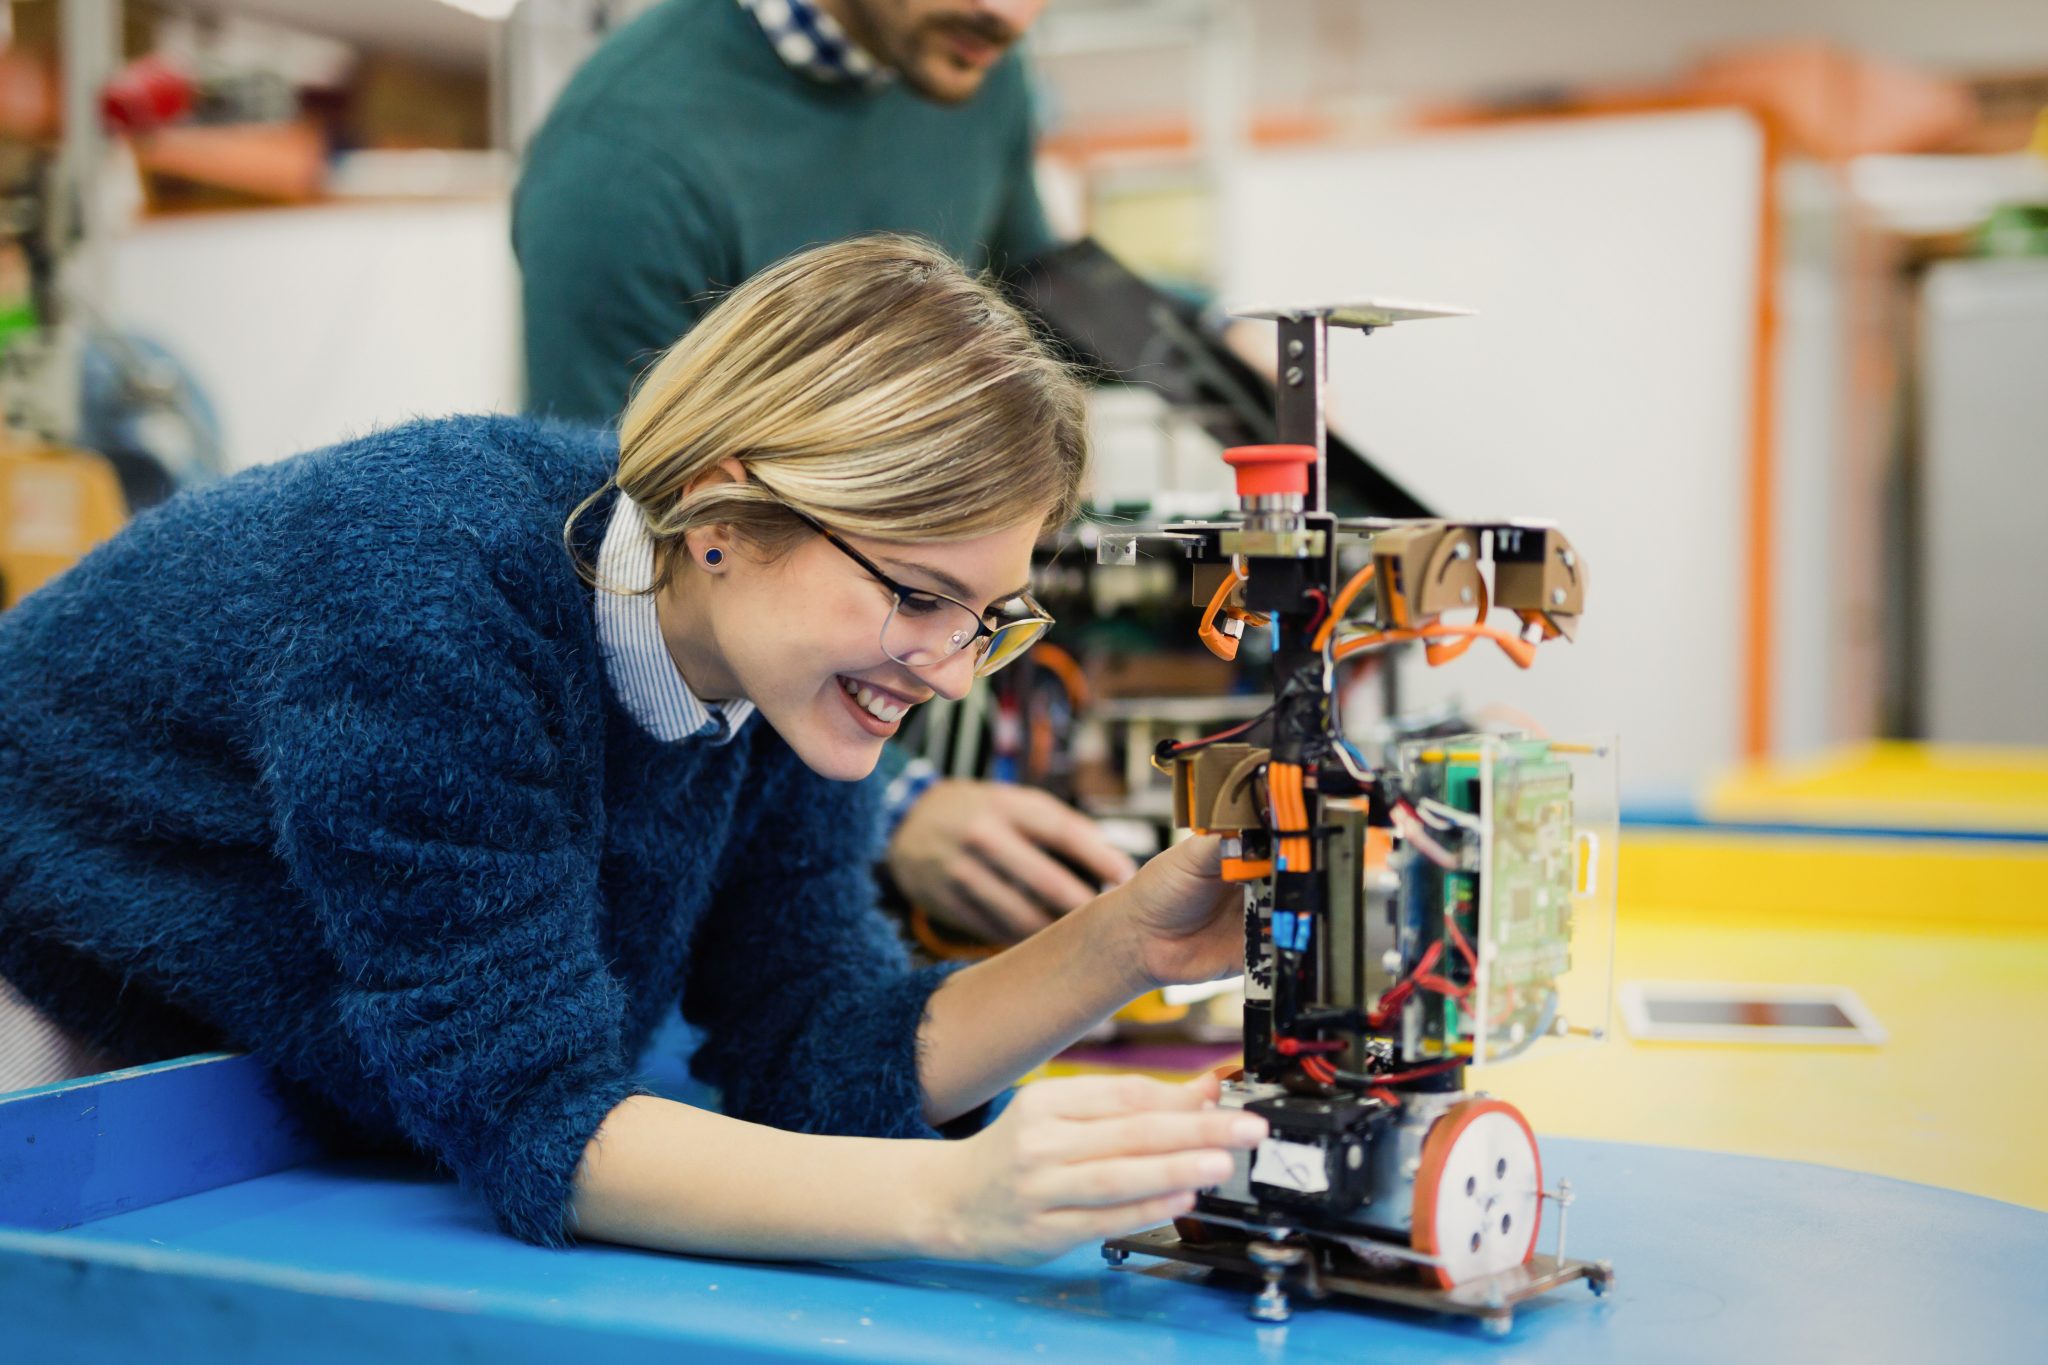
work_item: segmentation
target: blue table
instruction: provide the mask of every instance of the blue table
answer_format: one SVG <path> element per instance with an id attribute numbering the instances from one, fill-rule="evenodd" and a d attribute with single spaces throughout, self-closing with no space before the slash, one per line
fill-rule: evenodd
<path id="1" fill-rule="evenodd" d="M 1091 1249 L 1032 1270 L 923 1262 L 762 1266 L 590 1246 L 551 1253 L 511 1241 L 449 1183 L 387 1167 L 312 1158 L 271 1110 L 259 1073 L 247 1059 L 220 1059 L 0 1100 L 0 1360 L 621 1360 L 1222 1360 L 1919 1361 L 2015 1358 L 2039 1353 L 2048 1339 L 2048 1214 L 1953 1192 L 1812 1166 L 1671 1149 L 1563 1140 L 1545 1143 L 1546 1172 L 1575 1182 L 1568 1251 L 1613 1260 L 1619 1281 L 1604 1300 L 1575 1285 L 1522 1307 L 1509 1336 L 1490 1339 L 1471 1321 L 1306 1306 L 1281 1327 L 1250 1322 L 1242 1287 L 1184 1282 L 1195 1272 L 1157 1261 L 1110 1270 Z M 158 1104 L 207 1086 L 213 1144 L 187 1108 L 164 1119 L 188 1126 L 170 1145 L 145 1128 Z"/>

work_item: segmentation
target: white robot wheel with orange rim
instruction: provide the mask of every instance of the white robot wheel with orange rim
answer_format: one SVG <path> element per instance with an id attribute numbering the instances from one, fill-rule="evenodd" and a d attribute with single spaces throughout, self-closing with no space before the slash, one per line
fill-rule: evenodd
<path id="1" fill-rule="evenodd" d="M 1432 1126 L 1424 1142 L 1415 1182 L 1412 1246 L 1441 1262 L 1424 1268 L 1424 1275 L 1445 1289 L 1525 1263 L 1534 1252 L 1541 1212 L 1541 1159 L 1532 1130 L 1519 1110 L 1501 1100 L 1469 1099 L 1448 1108 Z"/>

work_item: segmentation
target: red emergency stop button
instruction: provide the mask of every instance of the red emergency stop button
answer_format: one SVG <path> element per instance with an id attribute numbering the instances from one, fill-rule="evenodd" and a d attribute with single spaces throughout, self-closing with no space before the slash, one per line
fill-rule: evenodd
<path id="1" fill-rule="evenodd" d="M 1224 451 L 1223 459 L 1236 470 L 1237 491 L 1240 498 L 1271 495 L 1307 495 L 1310 467 L 1317 458 L 1314 446 L 1294 444 L 1235 446 Z"/>

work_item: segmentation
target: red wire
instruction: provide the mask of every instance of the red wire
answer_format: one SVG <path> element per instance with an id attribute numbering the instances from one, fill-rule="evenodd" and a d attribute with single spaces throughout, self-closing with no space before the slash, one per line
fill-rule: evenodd
<path id="1" fill-rule="evenodd" d="M 1411 994 L 1419 983 L 1419 978 L 1428 973 L 1436 964 L 1442 953 L 1443 944 L 1440 940 L 1431 945 L 1410 975 L 1385 993 L 1376 1009 L 1369 1013 L 1368 1022 L 1374 1027 L 1382 1027 L 1392 1015 L 1393 1010 Z"/>
<path id="2" fill-rule="evenodd" d="M 1267 717 L 1260 715 L 1210 735 L 1199 737 L 1193 740 L 1177 742 L 1171 752 L 1176 754 L 1182 750 L 1227 739 L 1251 729 Z"/>
<path id="3" fill-rule="evenodd" d="M 1342 1050 L 1348 1045 L 1342 1040 L 1303 1040 L 1283 1036 L 1275 1041 L 1275 1049 L 1283 1055 L 1288 1056 L 1337 1052 Z"/>
<path id="4" fill-rule="evenodd" d="M 1319 604 L 1317 613 L 1306 626 L 1306 630 L 1312 637 L 1329 613 L 1329 602 L 1327 596 L 1321 589 L 1311 588 L 1306 595 L 1315 598 Z"/>
<path id="5" fill-rule="evenodd" d="M 1465 1065 L 1464 1060 L 1453 1060 L 1403 1072 L 1371 1077 L 1377 1086 L 1383 1086 L 1410 1081 L 1438 1074 Z"/>
<path id="6" fill-rule="evenodd" d="M 1447 915 L 1446 923 L 1455 945 L 1470 969 L 1476 973 L 1476 956 L 1456 922 Z"/>
<path id="7" fill-rule="evenodd" d="M 1416 977 L 1416 983 L 1418 987 L 1462 1001 L 1468 999 L 1471 993 L 1471 986 L 1459 986 L 1441 975 L 1430 973 Z"/>

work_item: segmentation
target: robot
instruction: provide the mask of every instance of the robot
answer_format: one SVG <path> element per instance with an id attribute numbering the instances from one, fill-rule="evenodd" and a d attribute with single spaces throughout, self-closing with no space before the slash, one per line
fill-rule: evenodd
<path id="1" fill-rule="evenodd" d="M 1111 1265 L 1141 1253 L 1237 1273 L 1263 1285 L 1250 1307 L 1255 1319 L 1285 1321 L 1294 1295 L 1342 1297 L 1475 1317 L 1490 1331 L 1508 1331 L 1517 1303 L 1580 1279 L 1602 1294 L 1614 1280 L 1610 1263 L 1565 1257 L 1569 1181 L 1546 1190 L 1542 1156 L 1528 1121 L 1507 1101 L 1465 1089 L 1467 1066 L 1506 1060 L 1554 1039 L 1603 1037 L 1611 992 L 1614 746 L 1507 733 L 1467 733 L 1391 740 L 1370 757 L 1345 735 L 1335 700 L 1346 660 L 1418 643 L 1430 665 L 1447 664 L 1474 648 L 1499 648 L 1526 669 L 1546 642 L 1572 639 L 1586 597 L 1587 567 L 1564 532 L 1548 522 L 1337 517 L 1326 509 L 1324 387 L 1330 328 L 1374 329 L 1461 311 L 1369 300 L 1250 312 L 1278 323 L 1279 443 L 1228 449 L 1243 516 L 1103 537 L 1100 563 L 1134 564 L 1141 552 L 1183 556 L 1193 566 L 1202 642 L 1227 660 L 1257 631 L 1271 640 L 1271 705 L 1255 719 L 1197 739 L 1161 743 L 1152 762 L 1172 779 L 1176 825 L 1223 838 L 1224 876 L 1245 891 L 1244 1069 L 1225 1081 L 1222 1102 L 1266 1117 L 1271 1136 L 1175 1224 L 1104 1244 Z M 1546 1202 L 1557 1205 L 1551 1252 L 1537 1250 Z M 1514 613 L 1519 630 L 1489 624 L 1496 609 Z"/>

